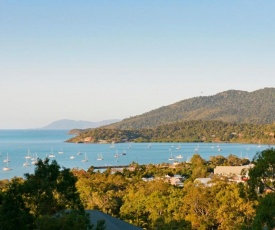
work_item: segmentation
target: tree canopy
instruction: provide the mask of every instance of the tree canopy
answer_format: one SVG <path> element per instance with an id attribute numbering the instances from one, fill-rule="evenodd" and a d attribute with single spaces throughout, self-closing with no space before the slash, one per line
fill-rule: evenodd
<path id="1" fill-rule="evenodd" d="M 273 229 L 275 225 L 274 192 L 274 162 L 275 150 L 271 148 L 256 154 L 253 159 L 254 167 L 249 173 L 250 178 L 248 182 L 238 183 L 233 182 L 224 176 L 213 176 L 209 184 L 204 184 L 197 181 L 196 177 L 209 177 L 214 167 L 220 165 L 238 165 L 246 163 L 232 154 L 227 157 L 212 156 L 208 162 L 198 154 L 194 155 L 189 163 L 182 163 L 169 167 L 169 164 L 153 165 L 140 165 L 133 162 L 131 166 L 113 174 L 110 168 L 104 172 L 94 171 L 92 165 L 87 171 L 78 169 L 70 170 L 59 166 L 56 161 L 39 161 L 33 174 L 26 174 L 25 179 L 19 178 L 14 178 L 10 181 L 0 181 L 0 229 L 78 229 L 87 229 L 91 227 L 83 209 L 97 209 L 110 215 L 146 229 L 187 229 L 213 229 L 220 230 L 243 229 Z M 171 178 L 179 175 L 184 181 L 182 188 L 171 184 Z M 104 225 L 97 225 L 95 229 L 104 229 Z"/>
<path id="2" fill-rule="evenodd" d="M 0 229 L 65 229 L 64 226 L 70 225 L 70 229 L 84 229 L 89 227 L 89 220 L 86 215 L 77 190 L 75 184 L 77 179 L 68 168 L 59 169 L 60 167 L 55 160 L 50 163 L 48 157 L 45 161 L 39 160 L 36 166 L 34 174 L 25 174 L 25 180 L 16 178 L 13 179 L 2 189 L 0 211 Z M 50 228 L 45 228 L 46 225 Z"/>
<path id="3" fill-rule="evenodd" d="M 258 152 L 253 159 L 252 162 L 254 166 L 249 172 L 249 178 L 250 176 L 249 184 L 253 190 L 258 189 L 261 194 L 265 188 L 269 189 L 275 192 L 275 150 L 274 148 L 270 148 L 268 149 L 261 151 L 263 152 Z"/>

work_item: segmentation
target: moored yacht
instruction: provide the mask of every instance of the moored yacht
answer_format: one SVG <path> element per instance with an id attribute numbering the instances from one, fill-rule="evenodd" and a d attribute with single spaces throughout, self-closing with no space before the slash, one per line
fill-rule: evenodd
<path id="1" fill-rule="evenodd" d="M 8 165 L 8 161 L 5 163 L 7 163 L 6 167 L 3 167 L 3 171 L 8 171 L 12 170 Z"/>
<path id="2" fill-rule="evenodd" d="M 7 156 L 6 159 L 3 160 L 3 162 L 8 163 L 6 162 L 10 162 L 9 157 L 7 152 Z"/>
<path id="3" fill-rule="evenodd" d="M 27 158 L 26 157 L 26 161 L 27 162 L 23 163 L 24 168 L 25 167 L 30 165 Z"/>
<path id="4" fill-rule="evenodd" d="M 30 150 L 28 150 L 28 153 L 25 157 L 25 159 L 31 159 Z"/>
<path id="5" fill-rule="evenodd" d="M 100 154 L 98 154 L 97 160 L 100 160 L 98 161 L 103 160 L 103 156 L 101 152 Z"/>
<path id="6" fill-rule="evenodd" d="M 88 160 L 86 152 L 85 153 L 84 159 L 82 159 L 82 162 L 87 162 Z"/>

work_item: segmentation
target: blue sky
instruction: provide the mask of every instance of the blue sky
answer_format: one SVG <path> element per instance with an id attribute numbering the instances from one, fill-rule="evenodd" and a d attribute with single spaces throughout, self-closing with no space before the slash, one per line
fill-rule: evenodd
<path id="1" fill-rule="evenodd" d="M 140 114 L 165 105 L 196 96 L 206 96 L 230 89 L 252 91 L 266 87 L 275 87 L 275 1 L 240 1 L 165 1 L 161 0 L 105 1 L 38 0 L 32 1 L 0 0 L 0 7 L 0 128 L 37 128 L 42 127 L 53 121 L 64 118 L 78 120 L 99 121 L 107 119 L 121 119 Z"/>

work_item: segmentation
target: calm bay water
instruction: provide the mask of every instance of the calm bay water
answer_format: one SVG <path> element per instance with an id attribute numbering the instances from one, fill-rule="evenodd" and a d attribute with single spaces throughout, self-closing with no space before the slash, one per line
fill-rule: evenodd
<path id="1" fill-rule="evenodd" d="M 36 156 L 41 159 L 43 159 L 50 154 L 54 154 L 55 157 L 49 159 L 55 159 L 59 165 L 69 168 L 77 168 L 86 170 L 91 166 L 100 166 L 127 165 L 134 161 L 140 164 L 154 164 L 166 162 L 170 164 L 169 157 L 175 157 L 180 155 L 184 158 L 178 158 L 177 161 L 185 161 L 191 158 L 196 151 L 203 158 L 208 160 L 210 156 L 221 155 L 226 156 L 233 154 L 239 157 L 248 157 L 250 160 L 258 152 L 271 146 L 264 145 L 260 146 L 253 144 L 236 144 L 222 143 L 218 145 L 217 143 L 172 143 L 120 143 L 113 146 L 109 144 L 80 144 L 66 143 L 65 141 L 73 136 L 67 134 L 67 130 L 0 130 L 0 150 L 1 154 L 0 161 L 1 166 L 0 175 L 0 180 L 5 179 L 9 179 L 15 176 L 23 177 L 24 173 L 33 173 L 35 166 L 31 163 L 31 159 L 28 159 L 29 166 L 22 166 L 27 161 L 25 157 L 29 154 L 31 157 Z M 4 161 L 8 156 L 10 161 L 8 165 L 13 170 L 7 171 L 1 169 L 8 166 Z M 82 162 L 86 153 L 88 160 L 87 162 Z M 97 160 L 99 155 L 103 157 L 103 160 Z M 127 155 L 121 155 L 124 151 Z M 120 157 L 115 157 L 116 153 Z M 64 154 L 60 154 L 61 150 Z M 218 150 L 219 146 L 221 150 Z"/>

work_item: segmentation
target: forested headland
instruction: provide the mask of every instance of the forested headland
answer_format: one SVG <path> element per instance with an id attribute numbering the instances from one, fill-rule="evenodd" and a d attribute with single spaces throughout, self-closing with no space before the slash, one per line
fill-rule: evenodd
<path id="1" fill-rule="evenodd" d="M 102 143 L 131 141 L 136 142 L 218 142 L 261 143 L 274 144 L 275 122 L 275 88 L 266 88 L 250 92 L 235 90 L 230 90 L 211 96 L 204 96 L 196 97 L 180 101 L 170 105 L 155 109 L 146 113 L 128 118 L 113 124 L 94 129 L 76 130 L 71 130 L 70 134 L 77 134 L 77 136 L 67 141 L 71 142 Z"/>
<path id="2" fill-rule="evenodd" d="M 220 142 L 243 143 L 259 143 L 274 144 L 275 127 L 275 123 L 271 124 L 255 124 L 245 123 L 247 124 L 230 123 L 219 121 L 209 121 L 196 120 L 192 121 L 178 122 L 161 125 L 155 128 L 146 129 L 127 130 L 100 128 L 77 131 L 78 135 L 68 140 L 68 142 L 102 143 L 121 142 L 199 142 Z"/>

